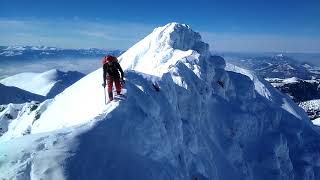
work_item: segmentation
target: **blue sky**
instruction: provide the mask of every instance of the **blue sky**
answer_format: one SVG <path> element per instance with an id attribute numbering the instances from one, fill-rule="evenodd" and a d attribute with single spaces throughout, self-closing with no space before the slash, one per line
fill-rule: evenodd
<path id="1" fill-rule="evenodd" d="M 157 1 L 147 0 L 125 1 L 119 0 L 115 1 L 107 0 L 103 1 L 93 0 L 88 1 L 62 0 L 0 0 L 0 45 L 45 45 L 72 48 L 86 48 L 93 47 L 113 49 L 126 49 L 151 32 L 155 27 L 164 25 L 172 21 L 189 24 L 195 30 L 201 33 L 204 40 L 210 44 L 211 49 L 216 51 L 261 52 L 271 51 L 284 52 L 320 52 L 320 0 L 314 0 L 241 0 L 227 1 L 217 0 L 205 0 L 181 1 L 167 0 Z"/>

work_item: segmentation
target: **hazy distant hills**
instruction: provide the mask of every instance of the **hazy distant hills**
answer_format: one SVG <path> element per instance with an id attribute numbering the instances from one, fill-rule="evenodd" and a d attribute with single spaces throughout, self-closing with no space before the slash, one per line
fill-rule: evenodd
<path id="1" fill-rule="evenodd" d="M 120 50 L 106 50 L 94 48 L 84 49 L 66 49 L 53 47 L 41 46 L 0 46 L 0 61 L 3 60 L 18 60 L 41 59 L 50 59 L 73 58 L 81 58 L 100 57 L 105 55 L 106 54 L 111 54 L 117 56 L 118 56 L 124 52 Z"/>
<path id="2" fill-rule="evenodd" d="M 320 102 L 320 67 L 313 64 L 291 58 L 282 54 L 274 56 L 255 56 L 243 58 L 239 57 L 235 58 L 230 58 L 229 62 L 236 65 L 249 70 L 253 71 L 257 74 L 264 78 L 269 82 L 276 88 L 282 92 L 282 93 L 286 94 L 301 107 L 306 111 L 312 121 L 320 118 L 320 106 L 316 106 L 317 103 Z"/>
<path id="3" fill-rule="evenodd" d="M 235 60 L 230 60 L 229 62 L 236 65 L 253 71 L 257 74 L 265 78 L 279 78 L 283 79 L 287 78 L 296 77 L 302 79 L 316 79 L 320 78 L 320 68 L 319 68 L 311 63 L 302 62 L 281 54 L 274 56 L 268 56 L 258 57 L 246 58 Z"/>

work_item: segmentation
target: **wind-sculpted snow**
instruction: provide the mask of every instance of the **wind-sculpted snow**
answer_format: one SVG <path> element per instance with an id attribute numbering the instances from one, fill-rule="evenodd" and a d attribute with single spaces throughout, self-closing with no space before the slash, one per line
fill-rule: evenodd
<path id="1" fill-rule="evenodd" d="M 30 127 L 30 134 L 6 139 L 0 137 L 0 178 L 24 177 L 21 179 L 172 179 L 217 179 L 226 180 L 235 179 L 239 180 L 302 179 L 319 179 L 320 141 L 318 129 L 312 125 L 307 116 L 299 107 L 268 84 L 249 72 L 236 67 L 225 71 L 225 61 L 220 56 L 213 56 L 207 51 L 208 45 L 202 42 L 199 34 L 194 32 L 186 25 L 172 23 L 156 29 L 151 34 L 131 48 L 119 58 L 122 66 L 126 68 L 126 79 L 127 99 L 105 105 L 103 90 L 101 86 L 102 70 L 99 69 L 83 78 L 50 101 L 39 106 L 40 116 L 33 121 L 21 120 Z M 2 135 L 8 137 L 9 131 Z M 11 150 L 20 149 L 16 153 Z"/>
<path id="2" fill-rule="evenodd" d="M 170 23 L 163 27 L 156 28 L 153 32 L 142 40 L 132 47 L 125 53 L 119 58 L 122 66 L 126 69 L 130 69 L 139 71 L 153 75 L 160 76 L 165 72 L 168 71 L 168 68 L 173 65 L 179 60 L 194 61 L 198 61 L 200 55 L 204 56 L 208 56 L 208 44 L 201 41 L 201 36 L 197 33 L 191 30 L 189 26 L 181 24 L 174 23 Z"/>

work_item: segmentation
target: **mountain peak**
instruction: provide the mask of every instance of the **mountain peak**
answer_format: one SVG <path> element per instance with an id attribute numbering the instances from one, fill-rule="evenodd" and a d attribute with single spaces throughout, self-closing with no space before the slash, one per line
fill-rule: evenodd
<path id="1" fill-rule="evenodd" d="M 284 54 L 280 53 L 280 54 L 275 55 L 274 58 L 277 59 L 292 59 Z"/>
<path id="2" fill-rule="evenodd" d="M 208 46 L 208 44 L 204 43 L 201 38 L 200 34 L 192 30 L 189 25 L 174 22 L 173 23 L 169 23 L 166 25 L 162 27 L 156 28 L 150 35 L 157 37 L 158 43 L 162 45 L 165 44 L 174 49 L 177 49 L 185 51 L 189 50 L 193 50 L 197 51 L 201 53 L 207 50 Z"/>
<path id="3" fill-rule="evenodd" d="M 206 57 L 210 54 L 209 51 L 209 45 L 203 42 L 201 38 L 200 34 L 192 30 L 188 25 L 173 22 L 161 27 L 156 28 L 153 32 L 132 47 L 121 56 L 119 58 L 122 66 L 126 69 L 130 69 L 135 70 L 149 74 L 160 76 L 167 71 L 169 67 L 175 64 L 180 60 L 186 57 L 191 55 L 195 57 Z"/>
<path id="4" fill-rule="evenodd" d="M 319 171 L 320 153 L 319 135 L 304 112 L 286 96 L 277 91 L 268 83 L 246 70 L 235 67 L 229 71 L 225 71 L 225 62 L 222 57 L 210 55 L 207 44 L 202 42 L 199 34 L 191 30 L 189 26 L 176 23 L 171 23 L 165 26 L 158 28 L 119 57 L 119 61 L 124 68 L 135 70 L 125 72 L 126 82 L 126 98 L 106 103 L 106 92 L 100 84 L 103 72 L 101 68 L 89 74 L 50 100 L 35 106 L 30 105 L 21 121 L 11 121 L 16 114 L 13 108 L 5 108 L 2 114 L 10 124 L 6 123 L 0 142 L 1 165 L 0 170 L 0 179 L 12 179 L 16 178 L 35 179 L 115 179 L 196 179 L 313 179 L 320 179 Z"/>

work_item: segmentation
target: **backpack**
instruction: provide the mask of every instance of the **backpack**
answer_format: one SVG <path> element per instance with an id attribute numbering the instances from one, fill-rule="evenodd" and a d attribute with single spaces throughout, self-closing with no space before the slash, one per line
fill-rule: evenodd
<path id="1" fill-rule="evenodd" d="M 118 60 L 115 56 L 107 55 L 109 56 L 105 56 L 102 60 L 102 65 L 103 65 L 109 62 L 118 62 Z"/>
<path id="2" fill-rule="evenodd" d="M 105 56 L 102 61 L 103 67 L 106 67 L 107 72 L 109 75 L 110 76 L 116 77 L 119 76 L 118 67 L 117 63 L 118 61 L 116 57 L 109 55 L 107 56 Z"/>

